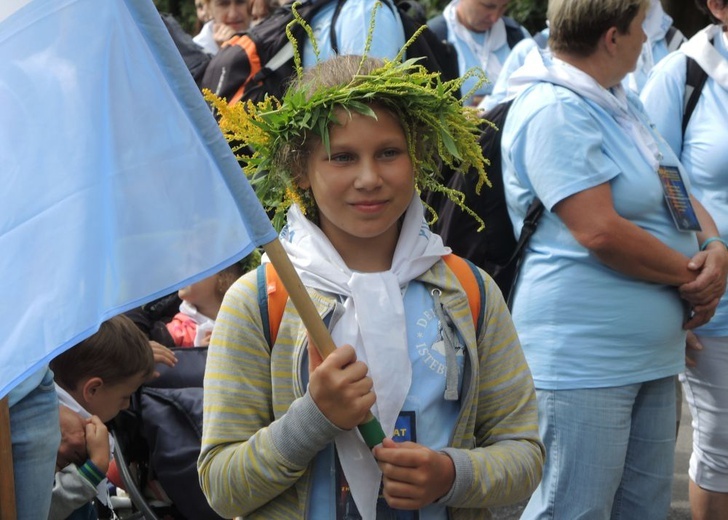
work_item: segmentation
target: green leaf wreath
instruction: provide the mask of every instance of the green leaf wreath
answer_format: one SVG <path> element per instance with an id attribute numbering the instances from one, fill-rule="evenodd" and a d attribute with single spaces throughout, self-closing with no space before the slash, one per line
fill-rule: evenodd
<path id="1" fill-rule="evenodd" d="M 383 65 L 369 72 L 355 75 L 347 85 L 311 88 L 311 82 L 299 83 L 294 81 L 281 100 L 268 96 L 258 103 L 250 101 L 228 105 L 227 101 L 205 90 L 205 98 L 218 113 L 220 128 L 228 141 L 235 144 L 233 149 L 240 161 L 244 163 L 243 169 L 264 208 L 273 214 L 273 226 L 280 231 L 285 221 L 285 214 L 291 204 L 296 203 L 305 211 L 311 207 L 296 182 L 295 162 L 290 160 L 291 148 L 299 148 L 313 136 L 319 137 L 328 151 L 330 124 L 339 124 L 336 114 L 340 109 L 376 117 L 370 105 L 374 103 L 392 111 L 401 121 L 407 140 L 418 190 L 442 193 L 478 221 L 482 230 L 483 220 L 465 205 L 463 193 L 443 185 L 440 171 L 443 162 L 454 169 L 478 175 L 476 191 L 489 182 L 484 169 L 485 161 L 478 139 L 482 122 L 475 108 L 463 107 L 458 95 L 464 81 L 473 74 L 479 77 L 477 88 L 485 81 L 483 72 L 475 69 L 455 80 L 443 82 L 439 74 L 430 72 L 415 59 L 403 60 L 406 49 L 419 35 L 424 26 L 406 43 L 394 61 L 382 60 Z M 311 27 L 298 15 L 295 3 L 292 7 L 295 18 L 285 29 L 294 47 L 295 67 L 299 81 L 304 74 L 299 50 L 290 30 L 296 22 L 304 27 L 318 57 L 318 50 Z M 381 4 L 377 3 L 372 14 L 365 51 L 366 57 L 371 41 L 376 10 Z M 433 208 L 428 208 L 435 222 L 437 216 Z"/>

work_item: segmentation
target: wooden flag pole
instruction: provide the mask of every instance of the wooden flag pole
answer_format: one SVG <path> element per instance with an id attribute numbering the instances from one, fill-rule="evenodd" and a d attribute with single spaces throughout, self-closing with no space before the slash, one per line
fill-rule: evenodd
<path id="1" fill-rule="evenodd" d="M 300 278 L 278 238 L 262 246 L 276 270 L 301 318 L 311 339 L 324 359 L 327 356 L 334 351 L 336 347 L 325 325 L 307 292 Z M 377 419 L 369 412 L 365 420 L 358 428 L 368 447 L 372 448 L 381 443 L 385 435 Z"/>
<path id="2" fill-rule="evenodd" d="M 15 497 L 14 473 L 13 469 L 12 446 L 10 427 L 10 421 L 8 397 L 6 395 L 0 402 L 0 520 L 16 520 L 17 515 Z"/>

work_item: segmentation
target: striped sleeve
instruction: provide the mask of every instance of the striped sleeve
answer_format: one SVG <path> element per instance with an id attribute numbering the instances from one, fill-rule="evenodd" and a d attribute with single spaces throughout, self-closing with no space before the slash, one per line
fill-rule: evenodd
<path id="1" fill-rule="evenodd" d="M 478 361 L 477 394 L 474 447 L 470 449 L 446 449 L 455 463 L 459 477 L 446 505 L 462 508 L 482 508 L 512 503 L 527 498 L 540 482 L 545 454 L 538 432 L 537 406 L 533 381 L 508 310 L 500 291 L 491 278 L 486 276 L 485 326 L 478 337 Z"/>
<path id="2" fill-rule="evenodd" d="M 308 394 L 294 400 L 285 411 L 274 413 L 273 384 L 290 386 L 292 375 L 284 370 L 272 371 L 270 351 L 264 335 L 258 303 L 256 273 L 252 272 L 236 282 L 227 293 L 216 321 L 209 348 L 204 381 L 203 434 L 198 467 L 201 486 L 213 509 L 224 517 L 245 516 L 274 502 L 276 514 L 268 517 L 290 518 L 299 516 L 301 504 L 291 488 L 301 479 L 314 455 L 340 431 L 325 419 Z"/>

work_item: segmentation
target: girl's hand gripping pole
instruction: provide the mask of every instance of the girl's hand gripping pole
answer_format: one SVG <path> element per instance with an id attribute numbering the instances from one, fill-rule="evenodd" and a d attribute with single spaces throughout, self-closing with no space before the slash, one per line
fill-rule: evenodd
<path id="1" fill-rule="evenodd" d="M 302 282 L 278 238 L 262 246 L 265 251 L 284 285 L 306 328 L 311 339 L 314 343 L 322 358 L 326 358 L 336 347 L 323 321 L 319 315 Z M 370 449 L 381 443 L 385 436 L 379 421 L 369 412 L 363 423 L 358 426 L 360 432 L 367 445 Z"/>

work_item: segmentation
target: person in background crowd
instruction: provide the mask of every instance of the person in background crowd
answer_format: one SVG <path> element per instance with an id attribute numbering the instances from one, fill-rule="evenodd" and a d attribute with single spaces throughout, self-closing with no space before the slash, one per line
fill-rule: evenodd
<path id="1" fill-rule="evenodd" d="M 251 11 L 251 26 L 254 26 L 268 16 L 272 10 L 276 9 L 281 3 L 277 0 L 252 0 Z"/>
<path id="2" fill-rule="evenodd" d="M 650 0 L 650 6 L 643 27 L 647 38 L 643 45 L 642 51 L 638 60 L 635 71 L 628 73 L 623 82 L 624 86 L 637 94 L 641 90 L 652 67 L 669 53 L 675 50 L 686 40 L 683 34 L 672 25 L 672 20 L 664 11 L 659 0 Z M 532 39 L 524 39 L 514 47 L 503 65 L 503 69 L 493 87 L 492 94 L 484 99 L 477 108 L 488 110 L 508 98 L 508 82 L 512 74 L 524 64 L 527 55 L 534 47 L 547 48 L 550 28 L 546 27 Z"/>
<path id="3" fill-rule="evenodd" d="M 670 53 L 678 49 L 686 40 L 685 35 L 672 25 L 672 18 L 664 12 L 660 0 L 650 0 L 650 5 L 643 26 L 647 39 L 643 46 L 642 51 L 638 60 L 635 70 L 627 75 L 624 81 L 624 86 L 639 94 L 643 87 L 651 70 L 656 64 Z"/>
<path id="4" fill-rule="evenodd" d="M 374 7 L 381 0 L 345 0 L 340 6 L 338 1 L 331 1 L 317 12 L 310 23 L 319 52 L 317 57 L 310 39 L 306 38 L 301 58 L 304 67 L 308 68 L 337 55 L 362 55 L 369 40 L 370 46 L 368 55 L 372 57 L 394 59 L 405 44 L 404 30 L 397 8 L 388 0 L 384 0 L 375 12 Z M 375 20 L 373 37 L 369 38 L 367 28 L 370 28 L 373 12 Z M 332 41 L 332 35 L 335 35 L 336 42 Z"/>
<path id="5" fill-rule="evenodd" d="M 536 196 L 546 209 L 525 253 L 513 301 L 513 316 L 538 392 L 540 432 L 547 449 L 544 478 L 523 512 L 522 520 L 544 519 L 607 518 L 665 520 L 670 506 L 675 440 L 675 375 L 683 370 L 686 331 L 709 322 L 725 289 L 728 272 L 728 250 L 715 240 L 719 228 L 691 190 L 680 160 L 652 126 L 638 98 L 623 87 L 622 80 L 636 65 L 646 39 L 643 27 L 650 0 L 550 0 L 548 10 L 551 52 L 531 52 L 509 82 L 516 96 L 503 129 L 502 146 L 505 191 L 512 222 L 523 222 L 525 211 Z"/>
<path id="6" fill-rule="evenodd" d="M 215 274 L 183 288 L 178 291 L 179 297 L 182 301 L 178 313 L 165 325 L 176 346 L 184 347 L 208 346 L 214 324 L 225 294 L 231 285 L 241 276 L 260 264 L 260 253 L 256 249 L 250 255 Z"/>
<path id="7" fill-rule="evenodd" d="M 207 23 L 209 20 L 209 15 L 207 11 L 207 5 L 206 0 L 194 0 L 195 7 L 196 13 L 196 19 L 195 32 L 199 33 L 206 22 Z"/>
<path id="8" fill-rule="evenodd" d="M 485 73 L 489 81 L 473 91 L 479 79 L 471 77 L 464 83 L 462 95 L 466 97 L 465 104 L 476 106 L 488 95 L 492 92 L 493 86 L 500 74 L 504 61 L 516 43 L 530 36 L 527 30 L 510 18 L 504 16 L 509 0 L 452 0 L 445 8 L 442 14 L 435 17 L 428 22 L 428 26 L 442 39 L 454 45 L 457 51 L 459 68 L 462 76 L 473 67 L 481 68 Z"/>
<path id="9" fill-rule="evenodd" d="M 249 28 L 252 20 L 251 11 L 252 4 L 250 0 L 204 0 L 209 20 L 205 23 L 200 32 L 193 38 L 194 42 L 201 46 L 207 52 L 213 55 L 217 53 L 221 45 L 226 41 Z"/>
<path id="10" fill-rule="evenodd" d="M 129 318 L 123 315 L 118 315 L 102 323 L 98 331 L 78 344 L 55 357 L 50 363 L 56 382 L 56 388 L 61 404 L 88 420 L 85 425 L 86 445 L 89 458 L 81 467 L 71 463 L 56 474 L 56 484 L 53 489 L 49 520 L 62 520 L 76 515 L 80 518 L 96 518 L 95 509 L 90 501 L 96 496 L 105 504 L 108 498 L 108 492 L 104 484 L 110 460 L 110 439 L 104 424 L 112 419 L 121 411 L 129 407 L 131 395 L 154 374 L 154 354 L 146 337 Z"/>
<path id="11" fill-rule="evenodd" d="M 478 105 L 479 109 L 487 111 L 499 104 L 509 99 L 508 92 L 508 83 L 513 73 L 523 65 L 528 54 L 538 48 L 546 50 L 547 48 L 549 34 L 549 30 L 547 26 L 533 38 L 524 39 L 517 43 L 508 56 L 503 64 L 502 70 L 494 84 L 490 95 L 483 98 Z"/>
<path id="12" fill-rule="evenodd" d="M 641 95 L 647 111 L 657 128 L 684 165 L 695 195 L 715 219 L 721 237 L 728 237 L 728 150 L 725 145 L 728 139 L 728 5 L 725 0 L 697 0 L 698 6 L 711 17 L 714 23 L 696 34 L 677 52 L 659 63 L 653 71 Z M 697 337 L 690 338 L 690 344 L 697 340 L 700 350 L 688 351 L 689 364 L 681 377 L 692 416 L 693 446 L 689 469 L 690 483 L 689 493 L 693 520 L 728 520 L 728 298 L 724 295 L 712 320 L 694 331 Z M 706 83 L 695 87 L 698 97 L 691 114 L 684 114 L 686 103 L 692 96 L 686 84 L 688 59 L 695 63 Z M 719 239 L 704 244 L 705 249 L 726 247 L 726 242 Z"/>

